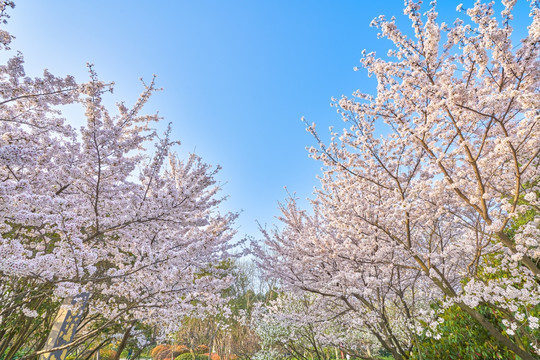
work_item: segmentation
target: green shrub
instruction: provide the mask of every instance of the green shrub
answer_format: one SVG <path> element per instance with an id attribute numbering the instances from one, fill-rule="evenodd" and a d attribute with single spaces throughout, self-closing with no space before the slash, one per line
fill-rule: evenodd
<path id="1" fill-rule="evenodd" d="M 188 353 L 184 353 L 176 357 L 175 360 L 193 360 L 193 357 L 191 353 L 187 352 Z"/>
<path id="2" fill-rule="evenodd" d="M 445 320 L 439 327 L 441 337 L 437 339 L 423 335 L 418 337 L 419 342 L 417 347 L 413 350 L 412 359 L 430 359 L 441 358 L 466 360 L 487 359 L 514 359 L 515 355 L 506 348 L 498 343 L 484 328 L 477 323 L 475 319 L 454 305 L 445 310 L 441 317 Z M 495 323 L 497 315 L 493 313 L 489 307 L 481 304 L 475 309 L 479 312 L 493 323 Z"/>
<path id="3" fill-rule="evenodd" d="M 190 352 L 179 355 L 173 360 L 208 360 L 208 354 L 195 354 L 195 358 Z"/>

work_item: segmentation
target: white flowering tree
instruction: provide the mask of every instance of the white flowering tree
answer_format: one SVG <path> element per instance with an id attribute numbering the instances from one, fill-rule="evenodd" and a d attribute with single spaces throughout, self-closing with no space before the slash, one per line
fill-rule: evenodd
<path id="1" fill-rule="evenodd" d="M 524 359 L 535 359 L 540 355 L 538 328 L 540 233 L 539 197 L 540 135 L 540 3 L 532 0 L 527 37 L 516 43 L 512 38 L 512 10 L 516 1 L 502 1 L 502 11 L 497 15 L 494 3 L 477 2 L 470 10 L 459 7 L 468 17 L 451 25 L 438 22 L 435 4 L 423 13 L 419 3 L 406 1 L 405 13 L 411 21 L 413 33 L 411 38 L 398 29 L 394 19 L 376 18 L 372 24 L 395 45 L 386 59 L 365 52 L 361 64 L 378 83 L 376 96 L 357 91 L 352 98 L 342 97 L 335 105 L 348 127 L 341 132 L 331 130 L 332 138 L 328 145 L 320 141 L 313 124 L 308 128 L 319 141 L 319 148 L 310 150 L 312 156 L 323 163 L 325 172 L 313 203 L 313 216 L 299 209 L 293 198 L 283 212 L 284 230 L 265 236 L 269 252 L 256 251 L 267 271 L 280 278 L 290 287 L 340 299 L 370 326 L 388 319 L 388 326 L 373 332 L 383 336 L 379 339 L 398 359 L 410 357 L 416 335 L 427 325 L 432 336 L 436 336 L 441 320 L 428 305 L 439 302 L 444 307 L 454 305 L 473 319 L 502 346 Z M 497 316 L 489 317 L 479 311 L 479 306 L 489 306 Z"/>
<path id="2" fill-rule="evenodd" d="M 376 339 L 365 328 L 359 327 L 355 321 L 357 317 L 348 309 L 333 298 L 307 293 L 300 294 L 284 293 L 270 303 L 258 306 L 252 320 L 253 326 L 260 339 L 261 349 L 258 355 L 260 357 L 278 354 L 280 359 L 287 354 L 297 359 L 316 359 L 325 360 L 339 357 L 342 351 L 357 357 L 371 357 L 375 349 L 379 347 L 376 343 Z M 345 316 L 335 316 L 328 319 L 328 312 L 334 312 Z"/>
<path id="3" fill-rule="evenodd" d="M 14 349 L 24 347 L 39 350 L 43 343 L 40 336 L 33 345 L 26 343 L 30 336 L 48 328 L 61 299 L 69 299 L 80 294 L 90 294 L 84 322 L 74 341 L 80 343 L 113 323 L 139 321 L 155 325 L 176 327 L 184 315 L 202 306 L 220 301 L 218 293 L 230 283 L 226 276 L 215 277 L 214 272 L 223 272 L 216 267 L 226 256 L 233 230 L 229 227 L 236 215 L 218 213 L 217 207 L 221 201 L 214 177 L 219 168 L 213 168 L 194 155 L 185 160 L 176 159 L 170 148 L 177 143 L 169 139 L 169 129 L 161 138 L 151 125 L 161 119 L 156 115 L 142 115 L 142 108 L 156 88 L 152 79 L 132 108 L 120 102 L 114 115 L 102 103 L 102 96 L 112 89 L 112 85 L 100 81 L 91 66 L 89 83 L 79 84 L 71 77 L 59 78 L 45 71 L 42 77 L 30 78 L 25 74 L 22 55 L 17 54 L 0 67 L 0 331 L 0 350 L 11 349 L 6 359 L 14 355 Z M 81 104 L 85 110 L 86 124 L 78 130 L 61 117 L 60 111 L 65 104 Z M 11 36 L 2 30 L 0 44 L 3 51 L 10 44 Z M 14 3 L 2 0 L 0 7 L 2 21 L 7 18 L 6 11 Z M 105 319 L 99 327 L 92 328 L 92 319 Z"/>
<path id="4" fill-rule="evenodd" d="M 297 321 L 300 327 L 314 321 L 341 324 L 343 331 L 334 332 L 334 340 L 326 340 L 325 344 L 344 344 L 357 355 L 369 357 L 371 339 L 377 339 L 378 343 L 396 358 L 407 357 L 413 349 L 415 332 L 412 326 L 414 319 L 423 315 L 429 306 L 429 301 L 436 297 L 437 290 L 420 284 L 418 270 L 399 266 L 404 260 L 388 250 L 381 260 L 375 261 L 365 256 L 379 251 L 377 243 L 366 243 L 363 249 L 356 249 L 361 245 L 352 231 L 343 232 L 332 224 L 322 219 L 324 207 L 315 207 L 316 215 L 310 215 L 297 208 L 294 199 L 290 199 L 288 205 L 282 208 L 284 222 L 286 226 L 282 232 L 276 232 L 272 235 L 265 232 L 266 243 L 272 253 L 266 254 L 256 247 L 261 267 L 265 268 L 268 274 L 280 276 L 286 291 L 301 298 L 308 297 L 312 303 L 303 320 L 299 314 L 288 321 Z M 362 339 L 368 339 L 365 349 L 353 349 L 354 344 L 360 343 Z M 350 342 L 344 339 L 353 332 L 362 333 L 357 337 Z M 307 292 L 316 296 L 303 295 Z"/>

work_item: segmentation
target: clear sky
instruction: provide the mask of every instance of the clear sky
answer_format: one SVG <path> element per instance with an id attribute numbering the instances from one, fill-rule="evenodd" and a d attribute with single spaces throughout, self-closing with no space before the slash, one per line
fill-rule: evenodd
<path id="1" fill-rule="evenodd" d="M 117 83 L 111 100 L 132 103 L 142 89 L 137 78 L 151 79 L 153 73 L 158 75 L 157 84 L 165 90 L 156 94 L 147 108 L 148 113 L 158 110 L 165 120 L 173 123 L 173 137 L 183 143 L 178 153 L 196 152 L 209 164 L 220 164 L 223 168 L 218 180 L 223 184 L 223 195 L 230 196 L 222 210 L 242 212 L 237 222 L 238 236 L 260 237 L 256 221 L 271 226 L 278 214 L 277 203 L 287 197 L 284 185 L 302 199 L 310 197 L 321 165 L 307 157 L 306 146 L 316 145 L 300 120 L 304 115 L 309 123 L 314 122 L 323 134 L 330 125 L 343 127 L 339 117 L 329 105 L 332 96 L 350 95 L 355 90 L 373 91 L 374 81 L 362 71 L 354 72 L 364 49 L 384 55 L 390 46 L 387 41 L 377 39 L 377 31 L 368 25 L 379 14 L 398 17 L 398 24 L 409 25 L 402 14 L 403 0 L 310 1 L 306 0 L 232 0 L 182 1 L 95 0 L 89 1 L 65 0 L 21 0 L 16 5 L 7 28 L 16 38 L 11 48 L 24 53 L 28 75 L 39 75 L 44 67 L 57 75 L 73 74 L 81 83 L 87 80 L 85 62 L 93 63 L 101 79 Z M 461 2 L 469 6 L 473 1 L 441 0 L 438 8 L 444 21 L 452 22 L 456 15 L 455 8 Z M 520 11 L 523 15 L 527 10 L 524 0 L 519 0 Z"/>

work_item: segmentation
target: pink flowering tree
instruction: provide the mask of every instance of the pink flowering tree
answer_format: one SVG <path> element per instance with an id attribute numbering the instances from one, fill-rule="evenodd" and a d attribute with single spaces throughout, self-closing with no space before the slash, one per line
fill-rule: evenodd
<path id="1" fill-rule="evenodd" d="M 102 104 L 102 96 L 112 90 L 112 85 L 99 80 L 93 68 L 89 67 L 90 81 L 80 85 L 70 76 L 61 79 L 45 71 L 42 77 L 32 78 L 25 74 L 22 55 L 17 54 L 0 67 L 0 317 L 0 350 L 25 343 L 27 337 L 51 325 L 39 319 L 51 319 L 61 300 L 86 293 L 91 295 L 84 316 L 87 321 L 75 337 L 81 342 L 114 323 L 139 321 L 162 327 L 178 324 L 184 315 L 220 301 L 219 291 L 229 285 L 229 279 L 216 265 L 226 258 L 233 232 L 230 226 L 236 214 L 219 214 L 217 208 L 222 200 L 214 177 L 219 168 L 213 168 L 194 155 L 184 160 L 178 159 L 170 149 L 178 143 L 169 139 L 170 127 L 162 137 L 151 127 L 161 118 L 142 113 L 143 107 L 155 89 L 153 78 L 132 107 L 118 102 L 116 112 L 111 112 Z M 86 124 L 77 130 L 61 115 L 62 105 L 81 104 L 85 111 Z M 7 32 L 1 31 L 0 42 L 2 50 L 7 49 L 12 37 Z M 6 9 L 14 5 L 8 1 L 1 1 L 0 6 L 2 21 L 7 18 Z M 99 327 L 91 327 L 92 319 L 104 319 Z M 38 350 L 42 344 L 39 339 L 30 348 Z M 29 323 L 27 333 L 19 326 Z"/>
<path id="2" fill-rule="evenodd" d="M 407 358 L 413 349 L 416 334 L 422 333 L 437 337 L 441 319 L 430 304 L 439 303 L 443 307 L 456 306 L 471 317 L 501 345 L 524 359 L 536 359 L 540 354 L 538 339 L 538 305 L 540 301 L 540 204 L 539 200 L 540 132 L 540 10 L 538 1 L 531 1 L 530 22 L 526 37 L 517 43 L 512 38 L 512 11 L 515 1 L 502 1 L 502 11 L 497 14 L 493 3 L 484 4 L 479 1 L 470 9 L 457 8 L 466 14 L 466 20 L 456 20 L 453 25 L 438 22 L 435 4 L 425 11 L 416 2 L 406 1 L 405 13 L 411 21 L 413 34 L 408 36 L 397 28 L 395 20 L 379 16 L 371 24 L 395 45 L 384 59 L 365 52 L 360 64 L 378 83 L 375 96 L 357 91 L 353 97 L 337 100 L 334 104 L 348 127 L 341 132 L 331 131 L 331 141 L 325 145 L 311 124 L 308 129 L 318 139 L 319 147 L 310 149 L 311 156 L 324 164 L 324 174 L 314 200 L 312 215 L 297 208 L 294 198 L 283 209 L 284 230 L 265 235 L 268 251 L 256 250 L 262 266 L 292 289 L 311 292 L 340 299 L 372 328 L 378 321 L 385 325 L 372 332 L 397 358 Z M 488 305 L 496 316 L 488 318 L 477 309 Z"/>

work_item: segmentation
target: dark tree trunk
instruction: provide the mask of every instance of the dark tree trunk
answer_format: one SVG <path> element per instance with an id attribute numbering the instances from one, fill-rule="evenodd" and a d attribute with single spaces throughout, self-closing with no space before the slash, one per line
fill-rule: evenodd
<path id="1" fill-rule="evenodd" d="M 131 332 L 132 328 L 133 328 L 135 323 L 133 322 L 132 322 L 127 329 L 124 334 L 120 344 L 119 344 L 114 360 L 120 360 L 120 357 L 122 352 L 125 348 Z"/>

